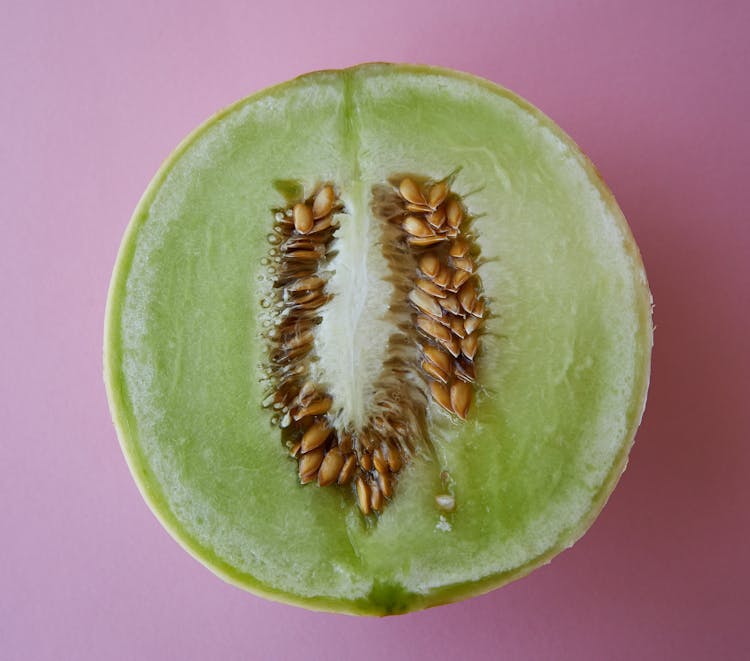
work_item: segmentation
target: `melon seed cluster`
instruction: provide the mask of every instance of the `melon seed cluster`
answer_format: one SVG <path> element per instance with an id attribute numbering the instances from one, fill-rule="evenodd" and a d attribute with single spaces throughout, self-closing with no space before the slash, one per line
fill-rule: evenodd
<path id="1" fill-rule="evenodd" d="M 331 397 L 308 379 L 308 366 L 314 338 L 313 328 L 321 321 L 319 308 L 329 300 L 325 280 L 319 272 L 330 255 L 335 229 L 334 215 L 343 209 L 331 185 L 325 185 L 307 199 L 288 208 L 277 211 L 274 229 L 278 246 L 271 253 L 278 265 L 274 286 L 281 308 L 278 324 L 271 338 L 270 370 L 275 379 L 275 390 L 264 403 L 281 413 L 280 424 L 290 445 L 290 454 L 298 460 L 299 479 L 303 485 L 317 480 L 319 486 L 354 484 L 358 506 L 364 514 L 382 511 L 385 501 L 393 496 L 393 476 L 401 470 L 408 446 L 409 424 L 397 419 L 400 412 L 395 408 L 389 413 L 392 402 L 385 402 L 380 415 L 375 416 L 365 429 L 355 433 L 336 433 L 327 417 L 332 405 Z"/>
<path id="2" fill-rule="evenodd" d="M 478 337 L 486 306 L 479 293 L 480 284 L 471 254 L 472 246 L 461 229 L 465 214 L 462 204 L 450 191 L 446 180 L 428 186 L 419 186 L 411 178 L 404 178 L 397 187 L 405 209 L 400 221 L 406 241 L 416 254 L 419 273 L 408 299 L 417 311 L 415 323 L 423 338 L 421 342 L 421 368 L 428 377 L 432 398 L 446 410 L 465 420 L 471 403 L 475 376 L 474 360 L 478 347 Z"/>

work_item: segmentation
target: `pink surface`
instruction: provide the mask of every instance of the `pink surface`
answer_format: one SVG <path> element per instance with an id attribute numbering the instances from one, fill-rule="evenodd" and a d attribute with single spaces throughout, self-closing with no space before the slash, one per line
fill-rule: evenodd
<path id="1" fill-rule="evenodd" d="M 0 24 L 2 234 L 0 244 L 2 301 L 0 331 L 0 657 L 4 659 L 441 659 L 445 658 L 572 659 L 750 659 L 749 390 L 750 286 L 750 163 L 748 2 L 577 1 L 455 2 L 384 0 L 366 3 L 314 2 L 214 3 L 191 2 L 30 2 L 6 4 Z M 656 303 L 656 339 L 651 397 L 628 471 L 598 522 L 580 543 L 531 576 L 495 593 L 435 610 L 382 621 L 312 613 L 255 598 L 223 583 L 177 547 L 146 508 L 129 476 L 109 418 L 101 375 L 102 320 L 109 275 L 130 213 L 158 165 L 183 136 L 211 113 L 246 94 L 311 69 L 343 66 L 370 60 L 415 61 L 450 66 L 487 77 L 517 91 L 557 120 L 595 161 L 621 203 L 643 251 Z"/>

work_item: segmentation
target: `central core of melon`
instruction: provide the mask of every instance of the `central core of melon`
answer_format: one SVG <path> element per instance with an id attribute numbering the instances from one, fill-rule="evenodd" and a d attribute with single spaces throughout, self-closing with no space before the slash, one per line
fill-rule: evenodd
<path id="1" fill-rule="evenodd" d="M 350 485 L 362 513 L 380 512 L 394 495 L 398 472 L 416 450 L 432 451 L 428 430 L 430 415 L 450 414 L 465 420 L 469 409 L 476 377 L 474 364 L 485 306 L 476 269 L 478 248 L 470 231 L 470 218 L 461 198 L 450 190 L 451 178 L 434 180 L 414 175 L 400 175 L 371 188 L 356 184 L 341 190 L 334 181 L 319 185 L 306 195 L 300 185 L 294 186 L 286 207 L 275 209 L 270 260 L 274 277 L 271 301 L 268 372 L 271 391 L 264 404 L 272 406 L 290 454 L 297 459 L 301 483 Z M 450 508 L 452 501 L 437 501 Z"/>

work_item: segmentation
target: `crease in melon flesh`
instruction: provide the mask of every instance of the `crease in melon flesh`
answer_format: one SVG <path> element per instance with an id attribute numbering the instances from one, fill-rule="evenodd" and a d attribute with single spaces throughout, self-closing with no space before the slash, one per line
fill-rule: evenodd
<path id="1" fill-rule="evenodd" d="M 123 240 L 111 284 L 105 322 L 104 369 L 110 407 L 125 457 L 149 507 L 178 542 L 223 579 L 259 595 L 315 609 L 378 615 L 413 611 L 488 591 L 526 574 L 570 545 L 592 524 L 622 472 L 645 404 L 652 342 L 651 299 L 638 248 L 612 195 L 582 152 L 549 118 L 507 90 L 460 72 L 420 66 L 371 64 L 310 74 L 253 95 L 211 118 L 185 140 L 159 170 L 140 202 Z"/>

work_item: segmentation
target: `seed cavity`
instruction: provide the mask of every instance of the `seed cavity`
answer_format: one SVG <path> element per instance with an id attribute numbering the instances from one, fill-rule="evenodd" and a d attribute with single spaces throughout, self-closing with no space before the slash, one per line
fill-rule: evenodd
<path id="1" fill-rule="evenodd" d="M 382 251 L 392 273 L 384 274 L 395 286 L 389 308 L 398 320 L 390 339 L 381 374 L 374 380 L 375 397 L 365 424 L 355 429 L 334 418 L 334 402 L 324 386 L 311 381 L 311 364 L 315 359 L 315 330 L 332 295 L 327 290 L 327 265 L 336 251 L 336 232 L 339 222 L 345 222 L 347 212 L 333 183 L 324 183 L 302 199 L 290 200 L 287 207 L 272 210 L 274 220 L 271 249 L 265 262 L 274 272 L 274 296 L 263 305 L 280 312 L 270 325 L 268 374 L 271 390 L 262 405 L 278 412 L 273 423 L 278 424 L 290 456 L 297 461 L 300 484 L 348 486 L 363 515 L 383 512 L 387 502 L 396 496 L 398 477 L 417 447 L 431 448 L 427 433 L 428 401 L 461 420 L 466 420 L 473 401 L 480 333 L 486 309 L 476 265 L 479 251 L 470 232 L 471 220 L 460 198 L 451 189 L 451 178 L 435 181 L 410 175 L 373 188 L 373 216 L 382 222 Z M 439 509 L 452 512 L 456 504 L 452 496 L 440 495 L 435 498 Z"/>

